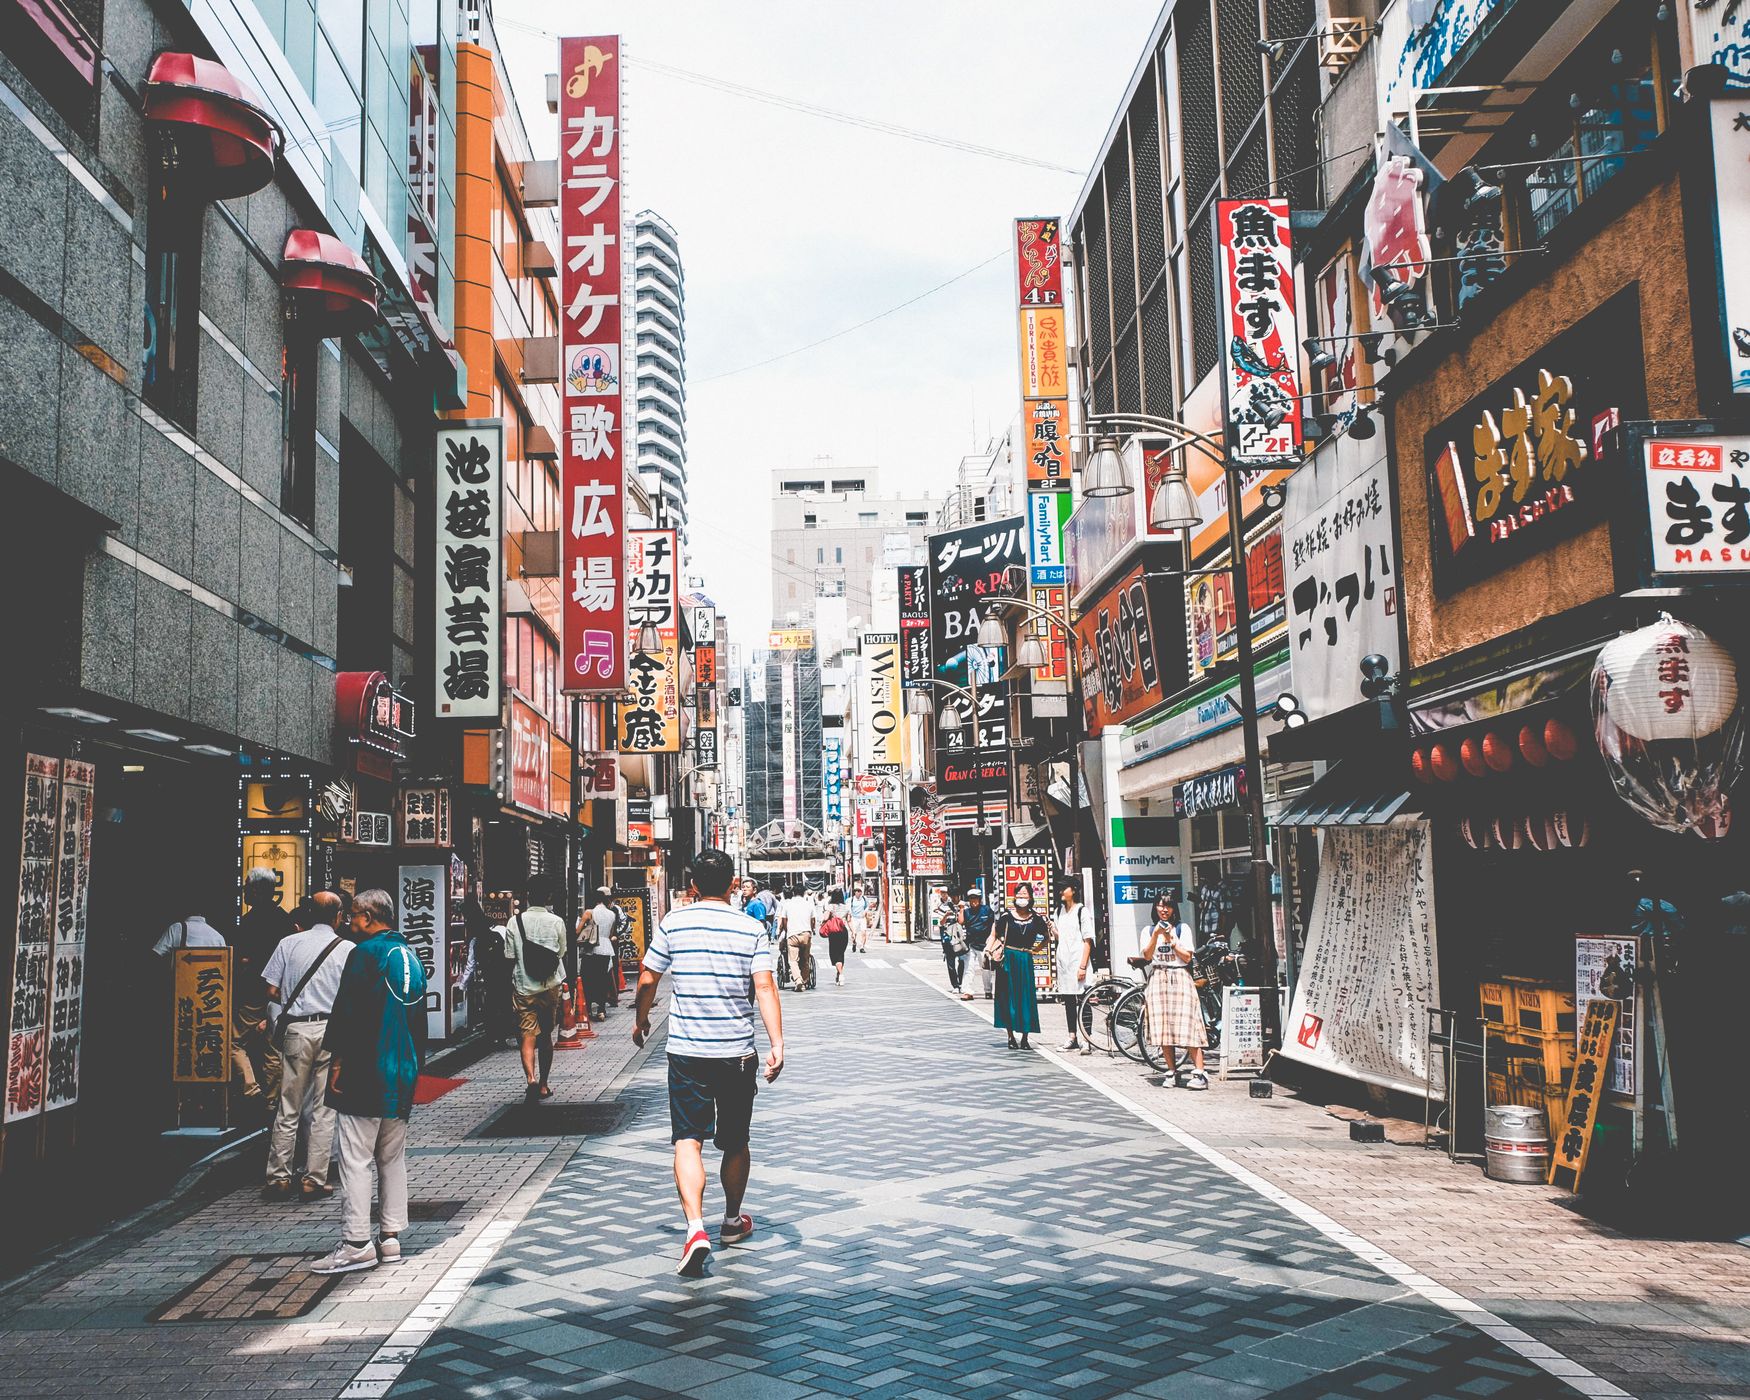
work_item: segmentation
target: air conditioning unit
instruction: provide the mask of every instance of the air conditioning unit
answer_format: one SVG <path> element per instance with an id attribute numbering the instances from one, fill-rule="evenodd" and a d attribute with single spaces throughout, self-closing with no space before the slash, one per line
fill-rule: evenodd
<path id="1" fill-rule="evenodd" d="M 523 355 L 522 380 L 523 384 L 558 384 L 560 377 L 561 355 L 560 337 L 556 336 L 524 338 L 521 342 Z"/>

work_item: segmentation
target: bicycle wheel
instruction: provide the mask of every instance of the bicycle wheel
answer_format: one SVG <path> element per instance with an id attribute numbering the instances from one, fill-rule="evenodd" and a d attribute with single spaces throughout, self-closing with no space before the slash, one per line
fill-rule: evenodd
<path id="1" fill-rule="evenodd" d="M 1110 1033 L 1116 1048 L 1129 1059 L 1142 1063 L 1141 1037 L 1144 1013 L 1144 988 L 1134 987 L 1125 991 L 1114 1005 L 1108 1019 Z"/>
<path id="2" fill-rule="evenodd" d="M 1156 1072 L 1166 1072 L 1170 1067 L 1162 1052 L 1159 1031 L 1152 1023 L 1152 1017 L 1144 994 L 1138 1024 L 1138 1048 L 1142 1059 Z"/>
<path id="3" fill-rule="evenodd" d="M 1078 1010 L 1078 1022 L 1083 1042 L 1091 1049 L 1111 1054 L 1115 1048 L 1110 1035 L 1109 1016 L 1113 1006 L 1129 984 L 1109 978 L 1096 983 L 1082 996 Z"/>

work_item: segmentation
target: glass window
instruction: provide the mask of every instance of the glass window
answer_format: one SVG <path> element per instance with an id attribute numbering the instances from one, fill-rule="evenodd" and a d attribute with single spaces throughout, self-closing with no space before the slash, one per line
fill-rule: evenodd
<path id="1" fill-rule="evenodd" d="M 1192 851 L 1197 852 L 1212 851 L 1222 849 L 1220 813 L 1206 812 L 1192 818 Z"/>
<path id="2" fill-rule="evenodd" d="M 295 327 L 287 334 L 282 375 L 282 452 L 281 511 L 309 527 L 313 527 L 315 506 L 317 365 L 321 341 L 307 330 Z"/>
<path id="3" fill-rule="evenodd" d="M 191 431 L 195 426 L 202 240 L 206 202 L 195 190 L 180 188 L 175 173 L 159 169 L 148 193 L 146 212 L 147 272 L 145 331 L 142 361 L 142 386 L 145 400 L 158 411 Z"/>
<path id="4" fill-rule="evenodd" d="M 319 15 L 321 27 L 326 34 L 338 59 L 355 87 L 363 84 L 363 51 L 365 24 L 363 0 L 319 0 Z"/>

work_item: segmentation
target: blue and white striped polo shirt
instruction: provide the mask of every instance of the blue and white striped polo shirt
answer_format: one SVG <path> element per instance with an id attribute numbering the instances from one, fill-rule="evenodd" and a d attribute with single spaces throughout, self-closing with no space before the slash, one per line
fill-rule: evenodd
<path id="1" fill-rule="evenodd" d="M 761 922 L 722 903 L 705 901 L 673 909 L 660 921 L 642 962 L 647 971 L 673 974 L 674 996 L 669 1019 L 667 1050 L 671 1055 L 711 1058 L 736 1058 L 756 1052 L 751 981 L 754 972 L 774 972 L 774 955 L 770 936 Z"/>

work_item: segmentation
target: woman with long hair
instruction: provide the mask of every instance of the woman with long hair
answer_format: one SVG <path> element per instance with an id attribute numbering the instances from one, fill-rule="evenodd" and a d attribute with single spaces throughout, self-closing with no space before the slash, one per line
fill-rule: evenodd
<path id="1" fill-rule="evenodd" d="M 1154 904 L 1153 919 L 1141 956 L 1153 964 L 1145 996 L 1146 1033 L 1157 1041 L 1166 1064 L 1172 1066 L 1175 1085 L 1205 1091 L 1209 1086 L 1203 1063 L 1207 1036 L 1191 964 L 1195 948 L 1190 924 L 1180 923 L 1178 906 L 1172 897 L 1164 894 Z M 1187 1049 L 1192 1067 L 1189 1077 L 1179 1074 L 1175 1055 L 1179 1046 Z"/>
<path id="2" fill-rule="evenodd" d="M 1074 880 L 1065 878 L 1060 893 L 1060 903 L 1055 922 L 1055 963 L 1057 996 L 1064 1009 L 1069 1037 L 1061 1049 L 1065 1051 L 1080 1049 L 1078 1015 L 1081 999 L 1087 988 L 1095 947 L 1095 926 L 1089 909 L 1079 902 L 1079 892 Z"/>
<path id="3" fill-rule="evenodd" d="M 1052 936 L 1051 923 L 1035 910 L 1033 886 L 1025 881 L 1017 885 L 1010 900 L 1010 908 L 996 921 L 986 951 L 996 964 L 995 1024 L 1007 1030 L 1009 1049 L 1030 1049 L 1027 1036 L 1040 1030 L 1034 972 L 1033 952 L 1048 947 Z"/>

